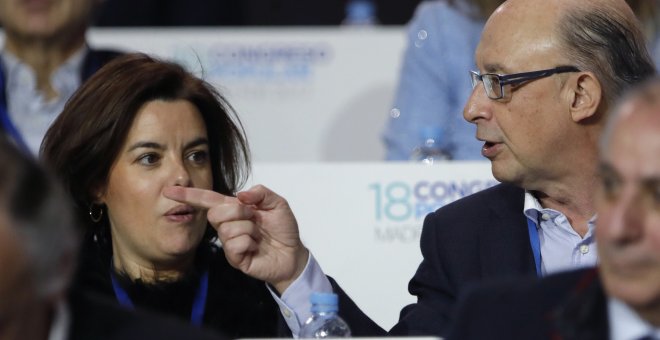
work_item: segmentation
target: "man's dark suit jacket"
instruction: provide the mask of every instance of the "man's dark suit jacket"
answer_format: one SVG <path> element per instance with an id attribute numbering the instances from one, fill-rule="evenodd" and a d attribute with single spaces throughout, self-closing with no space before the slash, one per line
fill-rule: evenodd
<path id="1" fill-rule="evenodd" d="M 597 270 L 592 268 L 579 270 L 548 276 L 541 280 L 510 280 L 488 284 L 466 291 L 458 305 L 455 323 L 447 339 L 561 339 L 600 340 L 609 338 L 609 327 L 607 313 L 607 302 L 599 279 Z"/>
<path id="2" fill-rule="evenodd" d="M 414 276 L 409 283 L 409 292 L 419 298 L 417 302 L 402 309 L 399 322 L 388 333 L 395 335 L 446 335 L 450 316 L 459 292 L 468 284 L 498 278 L 529 276 L 536 276 L 536 271 L 530 243 L 526 219 L 523 214 L 524 198 L 524 191 L 520 188 L 507 184 L 501 184 L 474 194 L 447 205 L 428 215 L 425 219 L 420 243 L 423 260 Z M 373 336 L 386 334 L 383 330 L 363 313 L 358 308 L 332 279 L 333 287 L 340 297 L 340 314 L 348 322 L 355 336 Z"/>
<path id="3" fill-rule="evenodd" d="M 123 308 L 112 301 L 108 301 L 101 297 L 88 294 L 74 293 L 69 297 L 69 304 L 71 312 L 71 321 L 68 339 L 73 340 L 112 340 L 183 339 L 197 339 L 201 340 L 224 339 L 230 338 L 197 328 L 173 318 L 142 312 L 130 311 Z"/>

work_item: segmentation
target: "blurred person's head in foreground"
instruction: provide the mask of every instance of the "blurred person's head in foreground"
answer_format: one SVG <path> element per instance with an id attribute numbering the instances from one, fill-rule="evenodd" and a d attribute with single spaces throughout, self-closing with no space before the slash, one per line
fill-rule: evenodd
<path id="1" fill-rule="evenodd" d="M 32 158 L 24 154 L 5 138 L 0 138 L 0 232 L 0 267 L 2 271 L 0 278 L 0 339 L 46 339 L 58 308 L 62 308 L 75 264 L 77 245 L 69 202 L 61 189 L 35 162 Z"/>
<path id="2" fill-rule="evenodd" d="M 660 79 L 656 78 L 630 94 L 614 112 L 610 118 L 601 145 L 601 186 L 597 195 L 598 217 L 596 233 L 600 263 L 599 267 L 605 289 L 609 296 L 616 298 L 628 305 L 647 321 L 656 326 L 660 326 Z"/>

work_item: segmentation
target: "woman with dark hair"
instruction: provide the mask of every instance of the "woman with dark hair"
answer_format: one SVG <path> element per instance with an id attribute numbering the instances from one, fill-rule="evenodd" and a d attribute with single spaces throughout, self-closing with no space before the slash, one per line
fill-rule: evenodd
<path id="1" fill-rule="evenodd" d="M 195 77 L 176 64 L 157 60 L 142 54 L 130 54 L 113 61 L 99 71 L 75 93 L 46 134 L 41 150 L 42 159 L 60 178 L 74 201 L 77 214 L 87 227 L 82 259 L 76 281 L 76 289 L 92 290 L 111 296 L 124 306 L 150 309 L 179 316 L 195 324 L 215 328 L 232 337 L 272 337 L 278 335 L 279 311 L 264 282 L 250 278 L 228 264 L 221 249 L 212 241 L 216 231 L 207 223 L 206 211 L 165 198 L 161 192 L 165 187 L 179 186 L 209 189 L 232 197 L 246 178 L 249 167 L 248 148 L 241 125 L 228 103 L 207 83 Z"/>

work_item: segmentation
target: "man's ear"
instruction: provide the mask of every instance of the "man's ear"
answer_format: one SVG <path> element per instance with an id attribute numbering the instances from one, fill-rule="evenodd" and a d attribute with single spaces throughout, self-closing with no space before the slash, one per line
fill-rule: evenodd
<path id="1" fill-rule="evenodd" d="M 596 114 L 598 109 L 601 104 L 603 96 L 603 91 L 600 83 L 593 73 L 589 72 L 582 72 L 576 77 L 572 77 L 568 80 L 571 93 L 570 94 L 570 111 L 572 120 L 576 122 L 581 122 L 592 117 Z"/>

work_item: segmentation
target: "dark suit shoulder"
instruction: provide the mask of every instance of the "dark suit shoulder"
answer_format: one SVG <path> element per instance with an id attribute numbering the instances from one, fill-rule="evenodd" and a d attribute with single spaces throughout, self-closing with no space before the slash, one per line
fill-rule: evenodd
<path id="1" fill-rule="evenodd" d="M 105 64 L 114 59 L 125 54 L 124 52 L 118 50 L 108 49 L 90 49 L 89 54 L 101 62 L 102 65 Z"/>
<path id="2" fill-rule="evenodd" d="M 486 282 L 466 288 L 460 296 L 454 318 L 453 326 L 448 339 L 479 339 L 488 337 L 514 339 L 540 339 L 551 338 L 557 334 L 555 320 L 558 311 L 575 296 L 582 294 L 587 287 L 592 285 L 597 276 L 595 269 L 581 269 L 548 276 L 542 279 L 532 278 L 507 279 Z"/>
<path id="3" fill-rule="evenodd" d="M 444 206 L 435 211 L 432 215 L 455 216 L 461 218 L 468 218 L 485 210 L 486 207 L 494 207 L 498 209 L 506 208 L 510 209 L 519 207 L 521 213 L 524 201 L 524 190 L 511 184 L 502 183 L 467 196 Z"/>
<path id="4" fill-rule="evenodd" d="M 557 303 L 556 297 L 567 294 L 572 288 L 577 286 L 578 282 L 595 275 L 595 271 L 592 267 L 588 269 L 580 269 L 563 272 L 547 276 L 542 279 L 534 277 L 510 278 L 490 281 L 466 287 L 464 294 L 464 298 L 478 300 L 484 303 L 491 301 L 498 304 L 504 300 L 509 301 L 519 301 L 525 304 L 534 304 L 542 302 L 553 303 Z"/>
<path id="5" fill-rule="evenodd" d="M 440 208 L 426 217 L 424 222 L 421 239 L 422 251 L 425 247 L 445 249 L 432 250 L 433 253 L 437 251 L 444 252 L 451 258 L 456 257 L 463 263 L 473 256 L 477 256 L 479 252 L 485 246 L 476 240 L 480 239 L 490 243 L 494 246 L 501 244 L 507 247 L 512 246 L 526 251 L 528 241 L 527 236 L 526 221 L 523 213 L 524 199 L 524 190 L 509 184 L 499 184 L 495 186 L 465 197 Z M 479 263 L 476 259 L 468 261 L 471 266 Z M 516 252 L 514 256 L 523 256 L 527 255 Z"/>
<path id="6" fill-rule="evenodd" d="M 116 50 L 104 49 L 89 49 L 84 59 L 83 64 L 80 75 L 82 80 L 84 81 L 88 79 L 97 71 L 106 64 L 125 53 Z"/>

